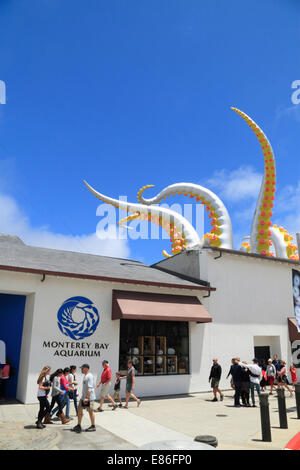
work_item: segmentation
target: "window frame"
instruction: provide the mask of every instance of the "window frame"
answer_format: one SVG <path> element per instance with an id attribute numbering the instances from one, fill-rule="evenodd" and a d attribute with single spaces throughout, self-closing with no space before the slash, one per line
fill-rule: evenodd
<path id="1" fill-rule="evenodd" d="M 144 373 L 144 366 L 143 369 L 143 373 L 138 372 L 138 368 L 137 370 L 136 377 L 142 377 L 179 376 L 190 375 L 191 366 L 190 365 L 190 322 L 166 322 L 168 323 L 177 324 L 178 326 L 183 323 L 186 325 L 187 337 L 187 354 L 179 353 L 181 354 L 176 354 L 177 358 L 177 372 L 168 372 L 168 359 L 175 356 L 167 353 L 169 347 L 168 344 L 166 345 L 166 354 L 161 355 L 157 354 L 156 348 L 155 346 L 154 354 L 141 354 L 139 351 L 139 354 L 123 353 L 121 348 L 122 346 L 122 324 L 125 325 L 125 323 L 141 323 L 146 324 L 150 322 L 150 320 L 138 320 L 120 319 L 119 344 L 119 370 L 123 370 L 121 366 L 122 359 L 124 359 L 126 363 L 126 371 L 127 369 L 127 361 L 135 356 L 139 356 L 144 360 L 145 357 L 154 357 L 155 365 L 155 372 L 151 374 L 152 373 Z M 155 340 L 155 345 L 158 337 L 166 336 L 167 343 L 168 339 L 167 335 L 162 335 L 159 329 L 159 324 L 164 322 L 157 320 L 152 320 L 151 323 L 151 327 L 154 328 L 154 335 L 149 335 L 147 334 L 139 335 L 145 337 L 154 336 Z M 156 373 L 156 363 L 157 357 L 166 357 L 166 373 Z M 179 363 L 182 359 L 184 357 L 187 363 L 186 368 L 186 372 L 182 373 L 179 372 Z M 132 344 L 130 348 L 134 347 Z"/>

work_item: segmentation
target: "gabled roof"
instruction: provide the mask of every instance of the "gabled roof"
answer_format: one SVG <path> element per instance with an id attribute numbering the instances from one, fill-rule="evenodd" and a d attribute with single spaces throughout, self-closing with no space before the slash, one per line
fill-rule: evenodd
<path id="1" fill-rule="evenodd" d="M 140 284 L 164 287 L 203 290 L 216 290 L 203 285 L 199 282 L 191 282 L 175 275 L 163 272 L 138 261 L 102 256 L 45 248 L 36 247 L 27 245 L 19 238 L 15 236 L 0 234 L 0 270 L 4 270 L 46 275 L 97 280 L 135 284 Z"/>

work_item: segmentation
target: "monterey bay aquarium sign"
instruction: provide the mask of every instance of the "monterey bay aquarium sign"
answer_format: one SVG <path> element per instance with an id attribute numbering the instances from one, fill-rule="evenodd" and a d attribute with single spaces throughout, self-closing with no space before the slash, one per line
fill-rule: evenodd
<path id="1" fill-rule="evenodd" d="M 53 352 L 53 356 L 74 357 L 101 357 L 101 350 L 107 350 L 109 347 L 109 343 L 75 342 L 65 341 L 49 341 L 43 340 L 43 348 L 50 348 Z"/>
<path id="2" fill-rule="evenodd" d="M 43 348 L 51 349 L 53 352 L 53 356 L 74 357 L 100 357 L 101 351 L 109 349 L 109 343 L 101 343 L 81 340 L 91 337 L 94 334 L 100 322 L 100 318 L 98 310 L 91 300 L 85 297 L 72 297 L 63 302 L 58 311 L 57 316 L 57 323 L 59 330 L 70 340 L 62 341 L 43 340 Z"/>

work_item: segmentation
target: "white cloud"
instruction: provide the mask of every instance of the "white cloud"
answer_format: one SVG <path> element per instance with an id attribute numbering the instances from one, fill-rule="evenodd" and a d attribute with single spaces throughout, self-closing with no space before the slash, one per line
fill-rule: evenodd
<path id="1" fill-rule="evenodd" d="M 36 246 L 72 251 L 124 258 L 128 258 L 130 252 L 127 240 L 111 239 L 100 240 L 95 234 L 73 235 L 67 235 L 52 232 L 47 226 L 33 227 L 28 217 L 22 211 L 14 198 L 3 193 L 0 193 L 0 233 L 16 235 L 22 239 L 26 244 Z M 114 231 L 114 226 L 111 230 Z"/>
<path id="2" fill-rule="evenodd" d="M 282 226 L 294 237 L 296 233 L 300 233 L 300 180 L 296 186 L 290 185 L 286 186 L 281 190 L 279 192 L 275 200 L 274 223 L 280 226 Z"/>
<path id="3" fill-rule="evenodd" d="M 287 107 L 279 107 L 276 109 L 275 120 L 276 122 L 281 120 L 282 118 L 286 118 L 286 117 L 294 119 L 299 122 L 300 122 L 300 104 L 292 104 L 291 106 Z"/>
<path id="4" fill-rule="evenodd" d="M 230 216 L 232 220 L 233 230 L 236 247 L 240 247 L 240 240 L 250 233 L 252 220 L 254 215 L 256 203 L 258 199 L 263 175 L 258 173 L 252 166 L 243 166 L 232 171 L 224 169 L 215 172 L 211 178 L 205 181 L 204 185 L 216 193 L 226 205 Z M 273 223 L 284 227 L 295 239 L 295 234 L 300 232 L 300 181 L 295 185 L 288 185 L 277 188 L 272 220 Z"/>
<path id="5" fill-rule="evenodd" d="M 224 169 L 215 172 L 211 178 L 206 181 L 206 186 L 216 191 L 216 192 L 220 197 L 225 199 L 229 202 L 235 202 L 249 198 L 257 198 L 259 193 L 263 175 L 257 172 L 250 166 L 242 166 L 235 170 L 231 171 Z"/>
<path id="6" fill-rule="evenodd" d="M 276 205 L 277 209 L 281 212 L 298 212 L 300 215 L 300 180 L 296 186 L 290 185 L 285 186 L 284 188 L 280 190 L 278 195 L 276 198 Z"/>

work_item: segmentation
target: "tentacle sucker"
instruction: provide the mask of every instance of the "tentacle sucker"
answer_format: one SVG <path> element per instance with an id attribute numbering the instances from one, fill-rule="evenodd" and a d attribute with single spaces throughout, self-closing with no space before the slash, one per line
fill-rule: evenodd
<path id="1" fill-rule="evenodd" d="M 146 200 L 143 196 L 144 190 L 151 186 L 149 185 L 145 186 L 138 191 L 138 199 L 141 204 L 150 205 L 157 204 L 167 197 L 177 194 L 182 195 L 189 196 L 196 199 L 196 201 L 200 201 L 205 205 L 210 217 L 212 226 L 211 233 L 206 235 L 210 245 L 220 247 L 232 249 L 233 247 L 233 240 L 231 220 L 225 206 L 218 196 L 208 189 L 199 185 L 191 183 L 177 183 L 167 187 L 154 197 Z"/>
<path id="2" fill-rule="evenodd" d="M 275 162 L 274 154 L 270 143 L 264 133 L 250 117 L 238 109 L 232 107 L 231 109 L 241 116 L 251 128 L 257 137 L 261 145 L 264 157 L 264 175 L 252 223 L 250 237 L 250 249 L 252 253 L 258 253 L 264 255 L 270 255 L 271 238 L 272 234 L 270 229 L 272 225 L 271 218 L 273 214 L 272 209 L 274 204 L 276 179 Z"/>
<path id="3" fill-rule="evenodd" d="M 134 214 L 130 217 L 137 218 L 155 223 L 155 224 L 159 225 L 169 233 L 172 244 L 172 252 L 176 254 L 186 249 L 187 250 L 197 249 L 202 247 L 201 241 L 194 227 L 182 216 L 176 212 L 168 209 L 152 205 L 148 206 L 137 203 L 130 203 L 125 201 L 121 201 L 104 195 L 100 193 L 93 188 L 85 181 L 84 182 L 89 191 L 102 201 L 113 206 Z"/>

